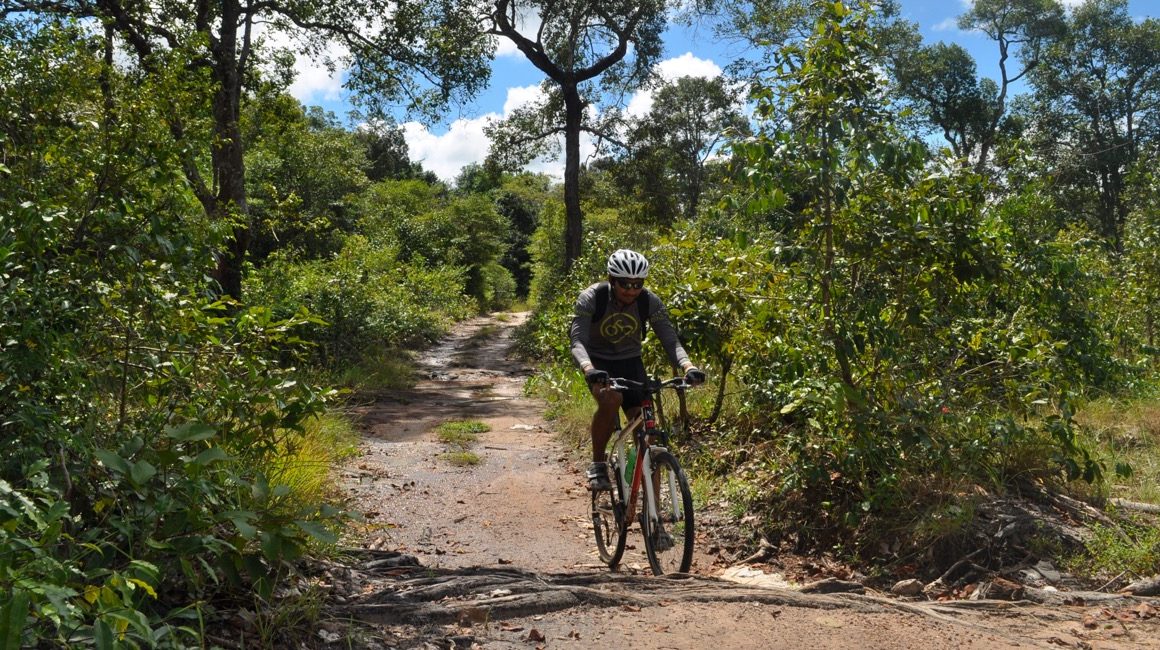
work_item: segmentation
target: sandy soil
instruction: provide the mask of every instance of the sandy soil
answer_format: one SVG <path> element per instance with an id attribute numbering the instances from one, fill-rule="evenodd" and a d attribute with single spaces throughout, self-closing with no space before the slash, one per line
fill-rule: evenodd
<path id="1" fill-rule="evenodd" d="M 423 379 L 411 390 L 377 397 L 356 410 L 365 434 L 361 456 L 343 469 L 342 479 L 352 507 L 365 515 L 368 525 L 352 533 L 349 543 L 362 551 L 347 572 L 348 597 L 341 599 L 350 615 L 368 621 L 372 630 L 354 643 L 359 647 L 591 648 L 624 645 L 640 648 L 872 648 L 899 650 L 935 648 L 1160 648 L 1160 605 L 1147 599 L 1113 599 L 1098 603 L 1076 598 L 1069 605 L 977 600 L 945 603 L 891 598 L 884 594 L 807 594 L 789 586 L 765 566 L 740 566 L 714 542 L 712 529 L 701 530 L 691 579 L 651 578 L 638 529 L 630 531 L 628 550 L 619 572 L 612 574 L 597 558 L 587 517 L 588 495 L 581 476 L 589 452 L 564 446 L 543 418 L 545 405 L 524 395 L 523 384 L 531 369 L 508 357 L 512 330 L 526 314 L 481 317 L 461 324 L 449 338 L 421 357 Z M 458 467 L 445 456 L 451 449 L 433 431 L 441 422 L 478 419 L 491 427 L 471 447 L 480 463 Z"/>

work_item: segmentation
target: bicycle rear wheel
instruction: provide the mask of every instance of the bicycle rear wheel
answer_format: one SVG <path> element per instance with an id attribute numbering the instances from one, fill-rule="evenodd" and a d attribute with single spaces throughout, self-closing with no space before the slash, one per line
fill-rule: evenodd
<path id="1" fill-rule="evenodd" d="M 597 549 L 600 557 L 611 569 L 615 569 L 623 555 L 626 543 L 627 527 L 622 521 L 625 505 L 618 474 L 620 470 L 620 462 L 614 457 L 609 459 L 609 467 L 612 472 L 612 490 L 592 491 L 590 512 Z"/>
<path id="2" fill-rule="evenodd" d="M 685 474 L 674 456 L 667 451 L 654 449 L 651 453 L 654 488 L 658 498 L 656 504 L 656 521 L 642 514 L 642 527 L 645 537 L 645 546 L 650 565 L 655 575 L 688 572 L 691 565 L 694 541 L 694 522 L 692 497 Z"/>

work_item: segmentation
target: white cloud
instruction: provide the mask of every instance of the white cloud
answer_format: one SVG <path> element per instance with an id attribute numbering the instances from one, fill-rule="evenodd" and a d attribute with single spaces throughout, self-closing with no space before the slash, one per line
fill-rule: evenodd
<path id="1" fill-rule="evenodd" d="M 648 114 L 651 109 L 653 102 L 652 91 L 637 91 L 631 98 L 625 109 L 625 113 L 631 117 L 640 117 Z"/>
<path id="2" fill-rule="evenodd" d="M 720 76 L 723 70 L 711 60 L 701 59 L 695 56 L 691 52 L 687 52 L 681 56 L 665 60 L 658 65 L 660 75 L 667 81 L 672 81 L 681 77 L 690 76 L 694 77 L 713 78 Z"/>
<path id="3" fill-rule="evenodd" d="M 305 105 L 326 101 L 337 101 L 342 99 L 342 79 L 346 69 L 336 68 L 332 74 L 321 62 L 315 61 L 303 56 L 298 56 L 294 66 L 296 77 L 287 91 Z M 342 52 L 333 47 L 327 54 L 338 61 Z"/>
<path id="4" fill-rule="evenodd" d="M 520 57 L 525 56 L 520 51 L 513 41 L 505 37 L 496 37 L 496 48 L 495 53 L 496 57 Z"/>
<path id="5" fill-rule="evenodd" d="M 416 122 L 406 122 L 402 126 L 411 159 L 421 163 L 425 169 L 433 172 L 443 181 L 452 181 L 464 166 L 470 163 L 481 161 L 486 157 L 489 142 L 483 130 L 487 123 L 497 116 L 493 113 L 472 119 L 459 119 L 452 123 L 445 134 L 434 134 L 426 127 Z"/>
<path id="6" fill-rule="evenodd" d="M 932 26 L 931 30 L 937 32 L 952 31 L 958 31 L 957 17 L 951 16 Z"/>
<path id="7" fill-rule="evenodd" d="M 507 93 L 507 97 L 503 106 L 503 113 L 504 117 L 509 116 L 516 109 L 526 104 L 537 101 L 545 96 L 540 84 L 521 87 L 513 87 L 508 89 Z"/>
<path id="8" fill-rule="evenodd" d="M 349 52 L 346 48 L 336 43 L 331 44 L 317 57 L 309 57 L 301 52 L 301 45 L 288 33 L 274 30 L 264 23 L 257 23 L 255 27 L 255 37 L 263 39 L 269 46 L 286 49 L 296 53 L 294 68 L 295 78 L 287 92 L 305 105 L 322 102 L 334 102 L 342 100 L 342 83 L 346 68 L 336 68 L 332 74 L 323 63 L 326 58 L 335 61 L 342 61 Z"/>
<path id="9" fill-rule="evenodd" d="M 443 134 L 433 133 L 425 126 L 417 122 L 407 122 L 402 125 L 410 159 L 421 163 L 425 169 L 432 171 L 441 179 L 448 182 L 454 180 L 464 166 L 482 161 L 486 157 L 490 143 L 483 130 L 490 121 L 508 116 L 517 108 L 542 97 L 542 91 L 539 85 L 508 88 L 502 116 L 491 112 L 475 118 L 455 120 Z M 557 164 L 542 161 L 530 167 L 531 171 L 543 171 L 558 178 L 563 174 L 554 170 Z"/>

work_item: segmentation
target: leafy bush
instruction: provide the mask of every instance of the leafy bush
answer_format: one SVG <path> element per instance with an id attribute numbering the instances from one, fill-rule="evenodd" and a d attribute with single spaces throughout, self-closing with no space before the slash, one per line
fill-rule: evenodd
<path id="1" fill-rule="evenodd" d="M 503 310 L 511 307 L 517 299 L 517 290 L 516 281 L 509 270 L 500 264 L 495 262 L 485 265 L 480 269 L 481 279 L 481 287 L 480 306 L 487 311 Z"/>
<path id="2" fill-rule="evenodd" d="M 9 641 L 20 635 L 70 646 L 88 637 L 100 645 L 115 637 L 150 646 L 172 642 L 172 635 L 197 634 L 182 627 L 189 603 L 227 587 L 256 587 L 267 595 L 309 543 L 334 539 L 324 526 L 339 514 L 313 503 L 296 502 L 287 486 L 273 485 L 264 470 L 294 442 L 301 423 L 324 409 L 326 393 L 298 381 L 284 361 L 293 357 L 300 320 L 276 321 L 268 310 L 227 308 L 183 293 L 171 266 L 142 260 L 139 245 L 155 248 L 162 235 L 147 225 L 96 264 L 85 247 L 72 247 L 80 221 L 63 212 L 46 221 L 35 205 L 7 211 L 0 246 L 5 251 L 0 274 L 8 288 L 0 299 L 0 339 L 5 341 L 0 373 L 0 410 L 6 414 L 0 446 L 0 528 L 7 553 L 0 562 L 0 587 L 20 594 L 9 610 Z"/>
<path id="3" fill-rule="evenodd" d="M 436 189 L 417 181 L 388 181 L 374 185 L 361 207 L 365 212 L 360 228 L 374 247 L 392 249 L 397 258 L 414 268 L 425 266 L 429 268 L 453 267 L 462 269 L 462 279 L 457 288 L 476 300 L 478 309 L 509 307 L 514 299 L 515 284 L 510 272 L 504 273 L 500 261 L 507 255 L 512 226 L 507 217 L 500 215 L 492 199 L 480 194 L 451 197 L 441 196 Z"/>
<path id="4" fill-rule="evenodd" d="M 392 248 L 374 248 L 363 236 L 348 237 L 339 254 L 332 259 L 296 261 L 277 254 L 256 273 L 251 295 L 258 303 L 272 305 L 278 315 L 289 315 L 305 311 L 314 314 L 320 319 L 306 336 L 316 345 L 315 358 L 323 366 L 337 369 L 354 362 L 378 346 L 406 347 L 436 340 L 450 322 L 471 312 L 470 303 L 462 293 L 464 270 L 451 267 L 429 268 L 418 262 L 402 263 Z"/>

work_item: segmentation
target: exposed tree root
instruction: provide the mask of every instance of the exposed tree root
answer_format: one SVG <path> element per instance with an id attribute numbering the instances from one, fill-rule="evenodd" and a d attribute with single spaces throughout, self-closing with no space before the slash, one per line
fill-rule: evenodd
<path id="1" fill-rule="evenodd" d="M 371 578 L 378 589 L 347 604 L 343 614 L 371 624 L 425 626 L 451 624 L 478 624 L 545 614 L 580 607 L 621 608 L 643 608 L 683 602 L 739 602 L 864 613 L 900 612 L 991 634 L 1000 634 L 990 627 L 968 620 L 974 615 L 1021 616 L 1034 609 L 1035 618 L 1076 619 L 1077 612 L 1061 606 L 1105 607 L 1126 606 L 1147 601 L 1125 596 L 1096 593 L 1065 593 L 1029 588 L 1021 601 L 974 600 L 936 601 L 905 601 L 874 595 L 842 594 L 804 594 L 793 590 L 755 587 L 711 578 L 681 575 L 658 578 L 607 573 L 541 575 L 508 568 L 473 568 L 457 570 L 415 568 L 406 575 L 380 574 Z"/>
<path id="2" fill-rule="evenodd" d="M 384 583 L 382 589 L 348 604 L 347 613 L 364 621 L 380 624 L 436 624 L 473 620 L 495 620 L 536 615 L 581 606 L 614 607 L 646 607 L 672 602 L 747 602 L 828 609 L 842 608 L 870 612 L 882 610 L 878 604 L 865 604 L 783 590 L 755 588 L 715 579 L 689 576 L 655 578 L 604 573 L 539 575 L 510 569 L 475 568 L 456 571 L 417 570 L 409 576 Z"/>

